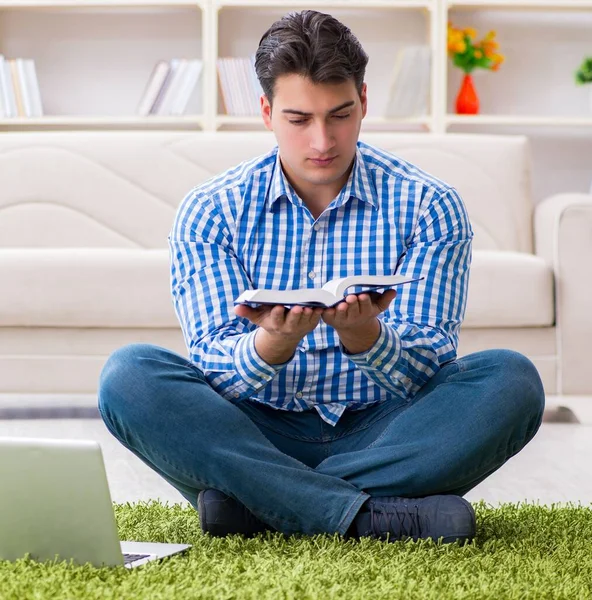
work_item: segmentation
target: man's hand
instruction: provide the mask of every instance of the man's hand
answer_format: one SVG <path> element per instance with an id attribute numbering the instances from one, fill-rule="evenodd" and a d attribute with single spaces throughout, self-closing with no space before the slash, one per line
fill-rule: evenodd
<path id="1" fill-rule="evenodd" d="M 359 295 L 347 295 L 345 301 L 332 308 L 324 310 L 322 316 L 323 321 L 334 328 L 339 336 L 341 342 L 350 353 L 355 354 L 363 352 L 372 347 L 378 338 L 380 331 L 380 325 L 376 317 L 386 310 L 396 296 L 396 291 L 391 289 L 380 294 L 376 293 L 363 293 Z"/>
<path id="2" fill-rule="evenodd" d="M 271 306 L 262 306 L 256 309 L 245 305 L 237 305 L 234 309 L 238 316 L 246 318 L 259 327 L 255 340 L 255 347 L 261 358 L 270 364 L 280 364 L 290 359 L 301 339 L 307 334 L 315 329 L 320 320 L 323 309 L 317 308 L 313 309 L 309 307 L 295 306 L 288 310 L 283 305 Z"/>

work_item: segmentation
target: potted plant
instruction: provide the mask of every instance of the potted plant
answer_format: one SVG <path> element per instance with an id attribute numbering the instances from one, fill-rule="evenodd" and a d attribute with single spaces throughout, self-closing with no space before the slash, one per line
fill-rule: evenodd
<path id="1" fill-rule="evenodd" d="M 461 68 L 464 72 L 463 81 L 456 100 L 456 113 L 461 114 L 477 114 L 479 110 L 479 100 L 473 82 L 471 74 L 475 69 L 480 68 L 488 70 L 497 71 L 506 58 L 498 52 L 499 46 L 495 39 L 496 31 L 489 31 L 482 40 L 477 41 L 477 32 L 472 28 L 458 29 L 449 22 L 447 39 L 448 45 L 448 54 L 452 59 L 454 66 Z"/>
<path id="2" fill-rule="evenodd" d="M 575 73 L 575 80 L 577 85 L 592 84 L 592 57 L 585 57 L 583 61 L 579 68 Z M 592 86 L 589 86 L 589 97 L 590 109 L 592 112 Z"/>

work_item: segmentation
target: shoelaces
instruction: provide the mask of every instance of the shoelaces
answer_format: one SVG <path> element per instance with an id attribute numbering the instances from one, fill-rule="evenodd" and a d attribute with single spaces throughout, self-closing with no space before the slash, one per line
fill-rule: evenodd
<path id="1" fill-rule="evenodd" d="M 382 539 L 386 539 L 387 535 L 391 537 L 401 538 L 405 537 L 416 538 L 420 537 L 422 533 L 419 516 L 419 506 L 416 504 L 411 505 L 403 504 L 397 507 L 390 507 L 383 505 L 374 506 L 372 503 L 370 508 L 372 528 L 375 535 Z"/>

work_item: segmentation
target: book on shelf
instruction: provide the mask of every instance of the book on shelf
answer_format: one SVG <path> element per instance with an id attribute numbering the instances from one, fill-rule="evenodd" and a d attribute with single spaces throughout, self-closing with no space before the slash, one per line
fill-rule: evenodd
<path id="1" fill-rule="evenodd" d="M 429 113 L 430 84 L 431 70 L 431 48 L 426 45 L 409 45 L 400 49 L 396 56 L 390 83 L 388 100 L 385 112 L 385 117 L 402 117 L 423 116 Z"/>
<path id="2" fill-rule="evenodd" d="M 385 289 L 421 280 L 423 277 L 412 277 L 400 275 L 355 275 L 328 281 L 320 288 L 309 288 L 285 290 L 259 289 L 245 291 L 236 298 L 235 304 L 244 304 L 252 306 L 264 305 L 305 306 L 330 308 L 343 301 L 346 295 L 352 293 L 357 295 L 362 293 Z"/>
<path id="3" fill-rule="evenodd" d="M 169 75 L 170 69 L 170 63 L 161 59 L 155 65 L 143 93 L 139 104 L 138 105 L 136 112 L 139 116 L 147 116 L 155 103 L 166 79 Z"/>
<path id="4" fill-rule="evenodd" d="M 9 59 L 0 54 L 0 118 L 29 117 L 43 117 L 43 111 L 39 86 L 34 60 L 21 58 Z"/>
<path id="5" fill-rule="evenodd" d="M 157 115 L 184 115 L 194 90 L 198 83 L 204 63 L 199 59 L 184 59 L 174 58 L 169 61 L 161 60 L 154 67 L 135 113 L 140 116 Z"/>
<path id="6" fill-rule="evenodd" d="M 217 71 L 224 111 L 229 115 L 236 116 L 258 116 L 260 112 L 260 97 L 263 92 L 256 75 L 254 64 L 254 55 L 247 57 L 222 57 L 217 59 Z"/>

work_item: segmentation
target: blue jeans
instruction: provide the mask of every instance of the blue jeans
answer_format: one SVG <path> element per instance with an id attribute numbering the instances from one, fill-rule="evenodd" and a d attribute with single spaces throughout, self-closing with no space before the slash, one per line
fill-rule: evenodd
<path id="1" fill-rule="evenodd" d="M 325 423 L 314 409 L 299 413 L 276 410 L 255 401 L 229 402 L 213 390 L 195 364 L 172 352 L 152 345 L 134 344 L 118 349 L 108 360 L 101 375 L 98 406 L 107 428 L 121 443 L 175 487 L 195 507 L 200 489 L 215 488 L 240 501 L 257 517 L 284 534 L 346 533 L 362 504 L 372 496 L 422 497 L 435 494 L 465 494 L 519 451 L 532 439 L 541 424 L 544 405 L 543 387 L 535 367 L 525 356 L 508 350 L 492 350 L 474 353 L 447 364 L 409 401 L 388 401 L 356 412 L 346 410 L 335 427 Z"/>

